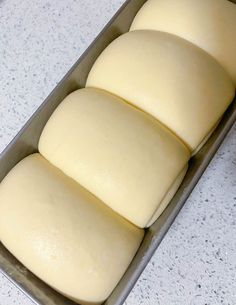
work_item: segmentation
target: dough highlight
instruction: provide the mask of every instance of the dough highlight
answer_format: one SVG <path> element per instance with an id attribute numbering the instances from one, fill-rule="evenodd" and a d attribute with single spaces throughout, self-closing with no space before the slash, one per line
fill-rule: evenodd
<path id="1" fill-rule="evenodd" d="M 52 163 L 87 189 L 115 211 L 139 227 L 145 227 L 160 203 L 164 195 L 182 169 L 188 162 L 190 153 L 180 140 L 155 119 L 130 105 L 122 100 L 102 90 L 89 88 L 76 90 L 64 100 L 53 114 L 44 129 L 39 142 L 39 151 Z"/>
<path id="2" fill-rule="evenodd" d="M 140 30 L 126 33 L 112 42 L 97 59 L 90 72 L 87 81 L 87 87 L 94 87 L 106 90 L 122 98 L 153 116 L 177 135 L 193 152 L 198 146 L 220 118 L 233 99 L 235 92 L 234 86 L 228 74 L 214 58 L 201 49 L 187 41 L 172 34 L 149 30 Z"/>
<path id="3" fill-rule="evenodd" d="M 236 4 L 225 0 L 148 0 L 139 11 L 135 18 L 131 26 L 131 30 L 156 30 L 171 33 L 183 38 L 191 42 L 200 47 L 213 56 L 228 72 L 236 86 L 236 40 L 235 36 L 236 22 Z"/>
<path id="4" fill-rule="evenodd" d="M 0 185 L 0 239 L 9 251 L 31 271 L 45 282 L 58 291 L 72 299 L 83 304 L 99 304 L 105 300 L 115 287 L 129 265 L 139 246 L 143 237 L 143 230 L 137 228 L 115 213 L 77 183 L 68 177 L 37 153 L 24 159 L 13 168 Z"/>

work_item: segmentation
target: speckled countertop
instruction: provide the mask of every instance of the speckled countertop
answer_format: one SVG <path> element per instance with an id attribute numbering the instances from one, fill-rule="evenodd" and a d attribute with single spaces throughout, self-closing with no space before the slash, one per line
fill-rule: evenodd
<path id="1" fill-rule="evenodd" d="M 234 126 L 187 202 L 128 298 L 125 305 L 228 305 L 236 305 L 236 124 Z M 54 87 L 124 1 L 120 0 L 32 0 L 0 0 L 0 152 L 6 146 Z M 4 276 L 0 274 L 0 305 L 33 305 L 32 301 L 8 281 Z"/>

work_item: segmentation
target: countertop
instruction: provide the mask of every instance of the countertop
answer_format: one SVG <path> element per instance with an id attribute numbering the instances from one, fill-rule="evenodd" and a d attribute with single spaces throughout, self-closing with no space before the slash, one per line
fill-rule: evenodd
<path id="1" fill-rule="evenodd" d="M 219 305 L 236 305 L 236 125 L 234 125 L 218 152 L 198 184 L 142 275 L 125 303 L 127 305 Z M 0 151 L 2 151 L 67 71 L 87 47 L 124 1 L 120 0 L 37 0 L 33 1 L 25 0 L 0 0 Z M 5 278 L 0 273 L 0 305 L 9 305 L 18 304 L 25 305 L 33 305 L 32 301 Z"/>

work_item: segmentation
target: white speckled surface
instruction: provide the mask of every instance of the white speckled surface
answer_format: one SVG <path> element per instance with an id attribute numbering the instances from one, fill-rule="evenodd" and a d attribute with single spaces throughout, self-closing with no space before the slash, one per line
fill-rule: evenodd
<path id="1" fill-rule="evenodd" d="M 236 305 L 236 125 L 235 125 L 189 199 L 125 303 L 127 305 L 230 305 Z M 0 0 L 0 152 L 5 147 L 75 61 L 119 7 L 125 0 L 53 0 L 49 1 L 44 0 L 32 1 Z M 0 275 L 0 305 L 33 305 L 31 301 L 2 275 Z"/>

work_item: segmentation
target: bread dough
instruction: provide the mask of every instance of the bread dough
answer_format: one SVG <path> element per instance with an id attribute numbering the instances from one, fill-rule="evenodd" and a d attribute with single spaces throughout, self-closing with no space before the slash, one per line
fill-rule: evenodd
<path id="1" fill-rule="evenodd" d="M 63 294 L 76 301 L 84 304 L 88 302 L 99 304 L 107 298 L 122 276 L 132 259 L 139 246 L 143 236 L 143 230 L 137 228 L 119 216 L 77 183 L 65 175 L 37 153 L 22 160 L 8 175 L 0 185 L 0 235 L 1 241 L 11 253 L 36 275 L 48 284 Z"/>
<path id="2" fill-rule="evenodd" d="M 171 33 L 186 39 L 200 47 L 217 59 L 228 72 L 236 85 L 236 37 L 235 33 L 236 25 L 236 5 L 227 0 L 148 0 L 140 10 L 132 23 L 131 30 L 148 29 L 157 30 Z"/>
<path id="3" fill-rule="evenodd" d="M 218 126 L 222 118 L 221 116 L 220 118 L 212 128 L 210 131 L 204 138 L 198 146 L 192 153 L 192 157 L 193 156 L 199 152 L 208 141 L 215 130 Z"/>
<path id="4" fill-rule="evenodd" d="M 164 197 L 159 205 L 156 210 L 152 217 L 149 221 L 147 225 L 148 227 L 152 225 L 159 217 L 165 209 L 175 194 L 179 188 L 186 174 L 188 167 L 188 165 L 186 165 L 174 181 L 170 188 L 169 189 L 166 193 Z"/>
<path id="5" fill-rule="evenodd" d="M 39 144 L 39 150 L 48 160 L 82 185 L 118 213 L 139 227 L 145 227 L 160 203 L 164 195 L 182 169 L 187 163 L 190 156 L 188 149 L 169 131 L 150 116 L 135 108 L 117 97 L 98 89 L 80 89 L 69 95 L 58 107 L 46 125 L 41 136 Z"/>
<path id="6" fill-rule="evenodd" d="M 88 76 L 87 86 L 104 89 L 117 95 L 152 115 L 169 128 L 185 142 L 193 152 L 196 148 L 210 131 L 224 112 L 232 100 L 235 92 L 234 86 L 225 70 L 213 58 L 204 51 L 185 40 L 174 35 L 162 32 L 146 30 L 140 30 L 127 33 L 121 36 L 110 44 L 97 59 Z"/>

